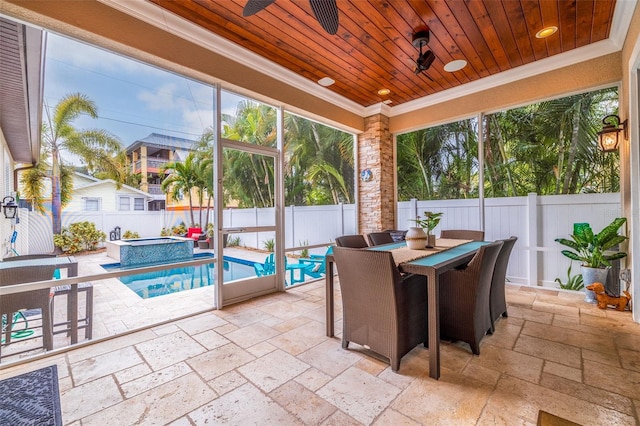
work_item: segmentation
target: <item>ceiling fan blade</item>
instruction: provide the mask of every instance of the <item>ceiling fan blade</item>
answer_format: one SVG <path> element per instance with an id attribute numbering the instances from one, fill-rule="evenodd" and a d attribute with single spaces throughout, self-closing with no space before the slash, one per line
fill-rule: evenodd
<path id="1" fill-rule="evenodd" d="M 326 32 L 333 35 L 337 32 L 339 23 L 338 14 L 338 10 L 336 0 L 310 0 L 310 4 L 313 12 L 316 18 Z"/>
<path id="2" fill-rule="evenodd" d="M 246 17 L 253 15 L 258 12 L 264 9 L 268 6 L 275 2 L 275 0 L 248 0 L 243 10 L 243 16 Z"/>

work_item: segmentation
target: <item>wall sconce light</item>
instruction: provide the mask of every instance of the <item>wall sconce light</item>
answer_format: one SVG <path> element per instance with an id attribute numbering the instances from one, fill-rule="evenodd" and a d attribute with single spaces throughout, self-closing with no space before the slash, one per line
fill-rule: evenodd
<path id="1" fill-rule="evenodd" d="M 624 138 L 627 139 L 627 120 L 620 122 L 620 117 L 616 115 L 609 115 L 604 117 L 602 121 L 604 125 L 602 131 L 598 132 L 598 146 L 601 151 L 606 152 L 613 152 L 618 150 L 618 149 L 621 138 L 620 132 L 624 132 Z"/>
<path id="2" fill-rule="evenodd" d="M 5 218 L 12 219 L 16 218 L 17 210 L 18 206 L 15 202 L 15 198 L 11 196 L 5 196 L 0 205 L 4 205 L 2 207 Z"/>

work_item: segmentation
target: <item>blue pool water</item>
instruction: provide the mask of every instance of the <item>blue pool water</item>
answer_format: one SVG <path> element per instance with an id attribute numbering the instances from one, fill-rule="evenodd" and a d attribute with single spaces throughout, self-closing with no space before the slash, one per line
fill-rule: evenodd
<path id="1" fill-rule="evenodd" d="M 119 280 L 142 298 L 150 298 L 187 290 L 209 286 L 215 284 L 214 264 L 206 264 L 197 266 L 181 267 L 160 271 L 119 277 Z M 250 277 L 255 277 L 253 263 L 242 259 L 224 256 L 223 265 L 225 282 Z M 122 266 L 118 263 L 101 265 L 107 271 L 130 269 Z M 194 259 L 213 257 L 210 253 L 193 254 Z M 152 265 L 136 265 L 138 267 Z"/>

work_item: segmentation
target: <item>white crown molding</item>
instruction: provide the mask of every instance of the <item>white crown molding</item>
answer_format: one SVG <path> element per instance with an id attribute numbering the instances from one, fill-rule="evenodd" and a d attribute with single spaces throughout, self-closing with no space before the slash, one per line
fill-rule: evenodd
<path id="1" fill-rule="evenodd" d="M 625 41 L 632 18 L 637 5 L 637 0 L 617 0 L 615 6 L 614 12 L 612 20 L 609 39 L 621 50 Z"/>
<path id="2" fill-rule="evenodd" d="M 560 54 L 509 70 L 449 89 L 408 102 L 392 108 L 391 116 L 399 115 L 446 101 L 482 91 L 544 73 L 615 52 L 620 50 L 611 40 L 607 39 Z"/>
<path id="3" fill-rule="evenodd" d="M 413 111 L 445 101 L 460 97 L 533 76 L 612 53 L 621 50 L 630 25 L 632 16 L 637 4 L 637 0 L 618 0 L 615 7 L 609 39 L 601 41 L 487 77 L 450 89 L 393 107 L 380 103 L 368 107 L 364 107 L 287 69 L 264 58 L 187 20 L 165 10 L 156 5 L 146 1 L 116 0 L 98 0 L 99 2 L 192 42 L 242 64 L 250 63 L 260 72 L 360 116 L 365 117 L 380 113 L 391 117 Z"/>

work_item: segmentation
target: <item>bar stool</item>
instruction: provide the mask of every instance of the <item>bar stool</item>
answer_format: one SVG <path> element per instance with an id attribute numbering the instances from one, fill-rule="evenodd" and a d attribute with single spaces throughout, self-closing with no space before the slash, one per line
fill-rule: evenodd
<path id="1" fill-rule="evenodd" d="M 71 285 L 56 286 L 52 289 L 51 306 L 51 310 L 52 316 L 55 315 L 54 303 L 57 296 L 66 295 L 67 301 L 67 308 L 66 321 L 53 324 L 53 334 L 65 333 L 69 334 L 71 330 L 71 320 L 72 312 L 78 309 L 78 300 L 71 300 Z M 85 329 L 85 339 L 92 339 L 93 293 L 93 287 L 91 283 L 80 283 L 78 286 L 78 297 L 81 293 L 85 293 L 85 318 L 78 318 L 78 330 Z M 76 336 L 72 336 L 72 343 L 77 343 L 73 341 Z M 56 327 L 63 327 L 65 328 L 56 330 Z M 79 324 L 84 323 L 83 326 Z"/>

